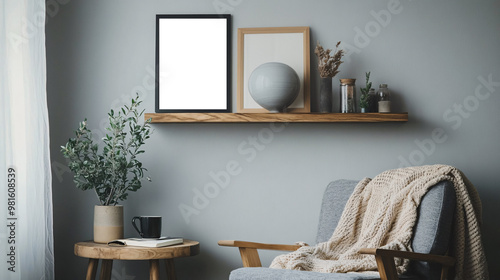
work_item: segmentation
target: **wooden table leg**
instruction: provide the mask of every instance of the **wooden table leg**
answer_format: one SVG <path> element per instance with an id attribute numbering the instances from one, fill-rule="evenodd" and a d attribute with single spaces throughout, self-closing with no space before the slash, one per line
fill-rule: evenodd
<path id="1" fill-rule="evenodd" d="M 159 267 L 159 260 L 157 259 L 153 259 L 151 260 L 150 261 L 150 280 L 160 280 Z"/>
<path id="2" fill-rule="evenodd" d="M 174 259 L 165 259 L 166 270 L 167 274 L 167 279 L 170 280 L 177 280 L 175 269 Z"/>
<path id="3" fill-rule="evenodd" d="M 88 267 L 87 269 L 86 280 L 95 280 L 98 264 L 99 260 L 97 259 L 89 259 Z"/>
<path id="4" fill-rule="evenodd" d="M 111 274 L 112 270 L 113 260 L 102 260 L 101 267 L 101 269 L 100 280 L 111 280 Z"/>

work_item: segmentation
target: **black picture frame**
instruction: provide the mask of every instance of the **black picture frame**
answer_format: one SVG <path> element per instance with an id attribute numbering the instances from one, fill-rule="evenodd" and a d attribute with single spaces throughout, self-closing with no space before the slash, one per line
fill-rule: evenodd
<path id="1" fill-rule="evenodd" d="M 206 113 L 211 112 L 231 112 L 231 15 L 227 14 L 157 14 L 156 19 L 156 50 L 155 63 L 156 67 L 155 100 L 155 113 L 171 113 L 194 112 Z"/>

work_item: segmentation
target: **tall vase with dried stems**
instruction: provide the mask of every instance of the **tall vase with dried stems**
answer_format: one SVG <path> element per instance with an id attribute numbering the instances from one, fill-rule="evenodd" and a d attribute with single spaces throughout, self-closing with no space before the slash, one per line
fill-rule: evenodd
<path id="1" fill-rule="evenodd" d="M 320 112 L 323 113 L 331 113 L 333 105 L 332 100 L 333 91 L 332 90 L 332 79 L 331 77 L 328 77 L 324 78 L 320 78 L 320 93 L 319 97 L 320 101 Z"/>
<path id="2" fill-rule="evenodd" d="M 340 60 L 344 54 L 343 50 L 338 48 L 341 42 L 339 41 L 336 46 L 333 56 L 329 54 L 333 51 L 330 49 L 325 50 L 318 41 L 315 52 L 318 58 L 318 68 L 321 79 L 320 82 L 320 90 L 319 94 L 320 112 L 323 113 L 331 113 L 333 106 L 332 100 L 333 100 L 332 80 L 338 73 L 338 67 L 344 62 Z"/>

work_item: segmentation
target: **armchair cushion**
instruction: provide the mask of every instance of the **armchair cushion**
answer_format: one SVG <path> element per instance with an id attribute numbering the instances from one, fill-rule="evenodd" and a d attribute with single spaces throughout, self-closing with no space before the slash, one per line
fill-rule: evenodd
<path id="1" fill-rule="evenodd" d="M 412 243 L 413 251 L 419 253 L 441 255 L 446 254 L 450 244 L 451 231 L 455 208 L 456 200 L 455 190 L 451 181 L 442 181 L 431 188 L 423 198 L 419 206 L 418 219 L 414 229 Z M 408 272 L 429 280 L 440 279 L 441 266 L 435 263 L 418 261 L 412 261 L 409 266 Z"/>
<path id="2" fill-rule="evenodd" d="M 290 270 L 255 267 L 249 268 L 240 268 L 232 271 L 229 278 L 231 280 L 380 280 L 379 276 L 374 274 L 356 273 L 325 273 L 305 271 Z M 417 278 L 413 278 L 406 276 L 401 276 L 400 279 L 417 280 Z"/>
<path id="3" fill-rule="evenodd" d="M 450 243 L 451 230 L 455 207 L 456 200 L 455 191 L 453 185 L 450 181 L 442 181 L 431 187 L 427 193 L 423 198 L 418 209 L 418 219 L 415 226 L 412 244 L 414 252 L 441 255 L 445 254 Z M 316 239 L 317 243 L 328 241 L 337 225 L 344 208 L 358 182 L 355 180 L 336 180 L 329 184 L 324 193 L 318 226 L 318 230 Z M 416 261 L 411 261 L 406 275 L 414 275 L 423 279 L 429 280 L 440 279 L 441 266 L 438 264 Z"/>
<path id="4" fill-rule="evenodd" d="M 328 241 L 331 237 L 340 219 L 346 204 L 358 182 L 357 180 L 345 180 L 343 179 L 330 182 L 325 191 L 323 197 L 316 239 L 316 243 L 320 243 Z"/>

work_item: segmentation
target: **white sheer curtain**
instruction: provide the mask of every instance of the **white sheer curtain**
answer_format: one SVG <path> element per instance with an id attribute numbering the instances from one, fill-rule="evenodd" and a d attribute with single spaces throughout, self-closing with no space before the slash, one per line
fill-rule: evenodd
<path id="1" fill-rule="evenodd" d="M 54 279 L 52 216 L 52 201 L 49 145 L 49 127 L 46 94 L 45 9 L 45 0 L 1 0 L 0 5 L 0 185 L 0 280 L 17 279 L 29 280 L 46 279 Z"/>

